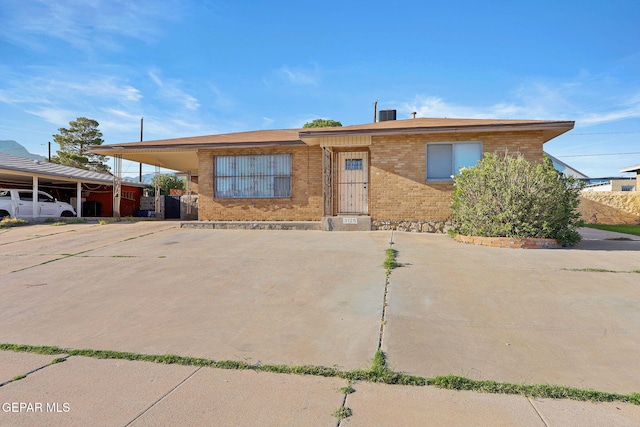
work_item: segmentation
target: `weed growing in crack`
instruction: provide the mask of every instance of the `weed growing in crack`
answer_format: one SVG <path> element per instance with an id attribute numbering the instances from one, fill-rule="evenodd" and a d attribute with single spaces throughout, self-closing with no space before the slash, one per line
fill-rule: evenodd
<path id="1" fill-rule="evenodd" d="M 334 411 L 333 416 L 339 419 L 340 420 L 350 417 L 352 415 L 352 411 L 350 408 L 342 406 Z"/>
<path id="2" fill-rule="evenodd" d="M 620 402 L 640 405 L 640 393 L 622 394 L 603 392 L 590 389 L 579 389 L 565 386 L 544 384 L 535 385 L 504 383 L 488 380 L 475 380 L 464 377 L 449 375 L 430 378 L 409 375 L 395 372 L 388 368 L 384 352 L 378 349 L 368 370 L 360 370 L 342 371 L 335 367 L 330 367 L 307 365 L 298 366 L 250 364 L 246 362 L 232 361 L 223 361 L 174 355 L 153 355 L 103 350 L 79 349 L 67 349 L 51 346 L 37 346 L 0 343 L 0 350 L 50 355 L 65 354 L 69 357 L 80 356 L 102 359 L 114 359 L 217 368 L 221 369 L 252 370 L 263 372 L 343 378 L 350 381 L 350 385 L 340 390 L 346 394 L 354 381 L 363 381 L 402 385 L 423 386 L 429 385 L 440 388 L 455 390 L 466 390 L 484 393 L 521 395 L 531 397 L 600 402 Z M 58 363 L 67 358 L 57 358 L 52 363 Z M 27 375 L 23 375 L 13 378 L 18 381 Z M 350 408 L 345 408 L 345 412 L 350 412 Z"/>
<path id="3" fill-rule="evenodd" d="M 404 265 L 396 261 L 398 251 L 392 248 L 388 248 L 385 252 L 386 256 L 384 261 L 383 263 L 383 267 L 389 272 L 394 269 L 398 267 L 402 267 Z"/>
<path id="4" fill-rule="evenodd" d="M 355 388 L 354 389 L 351 383 L 346 386 L 339 389 L 339 392 L 346 395 L 354 393 L 356 391 Z"/>
<path id="5" fill-rule="evenodd" d="M 608 273 L 640 273 L 640 270 L 614 270 L 599 268 L 563 268 L 562 270 L 566 271 L 585 272 Z"/>

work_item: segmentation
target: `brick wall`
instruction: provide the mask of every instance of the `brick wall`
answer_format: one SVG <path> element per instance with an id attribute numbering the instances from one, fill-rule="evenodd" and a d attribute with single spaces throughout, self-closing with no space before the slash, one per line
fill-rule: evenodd
<path id="1" fill-rule="evenodd" d="M 321 147 L 315 147 L 278 147 L 243 149 L 199 150 L 198 155 L 199 166 L 198 175 L 199 198 L 198 203 L 198 220 L 270 221 L 287 220 L 320 220 L 322 216 L 322 188 Z M 213 182 L 214 164 L 214 155 L 236 155 L 238 154 L 292 154 L 292 192 L 290 198 L 276 198 L 222 199 L 214 198 L 214 186 Z"/>
<path id="2" fill-rule="evenodd" d="M 198 152 L 199 163 L 198 178 L 199 196 L 198 205 L 198 220 L 266 221 L 271 220 L 319 220 L 322 216 L 322 158 L 320 146 L 304 147 L 279 147 L 244 149 L 202 150 Z M 538 161 L 542 159 L 542 131 L 507 132 L 490 135 L 481 134 L 397 135 L 373 137 L 370 153 L 369 211 L 374 221 L 387 221 L 379 227 L 394 227 L 397 221 L 436 221 L 435 228 L 439 230 L 451 215 L 450 206 L 453 187 L 452 182 L 426 182 L 426 143 L 432 142 L 482 141 L 484 152 L 511 153 L 519 152 L 529 160 Z M 273 199 L 214 199 L 213 172 L 215 155 L 253 154 L 286 154 L 292 154 L 292 197 Z"/>
<path id="3" fill-rule="evenodd" d="M 373 221 L 417 221 L 424 220 L 446 222 L 451 216 L 450 204 L 453 187 L 452 182 L 426 182 L 426 143 L 434 142 L 481 141 L 484 153 L 520 153 L 530 161 L 540 161 L 543 157 L 543 136 L 541 131 L 495 133 L 491 135 L 479 134 L 398 135 L 380 136 L 373 137 L 370 152 L 371 163 L 369 208 Z"/>

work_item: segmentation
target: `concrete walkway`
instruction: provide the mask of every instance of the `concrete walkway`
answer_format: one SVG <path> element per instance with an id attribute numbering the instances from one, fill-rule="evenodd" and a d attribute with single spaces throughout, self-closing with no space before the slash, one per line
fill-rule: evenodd
<path id="1" fill-rule="evenodd" d="M 427 377 L 450 374 L 518 383 L 550 383 L 626 394 L 640 391 L 640 297 L 637 274 L 625 272 L 640 268 L 640 241 L 603 240 L 609 235 L 593 233 L 575 249 L 525 251 L 462 245 L 445 236 L 387 232 L 331 233 L 300 231 L 184 230 L 164 221 L 104 225 L 31 226 L 0 231 L 0 342 L 188 356 L 253 363 L 336 367 L 343 370 L 368 368 L 378 346 L 385 289 L 384 252 L 391 238 L 405 267 L 394 269 L 390 278 L 382 345 L 391 369 Z M 356 382 L 354 393 L 346 396 L 338 389 L 348 384 L 343 379 L 206 368 L 71 356 L 62 363 L 49 364 L 60 357 L 2 351 L 0 361 L 0 425 L 317 425 L 340 426 L 401 425 L 640 425 L 640 406 L 620 403 L 593 403 L 444 390 L 431 387 L 397 386 Z M 341 422 L 331 414 L 343 405 L 353 412 Z M 595 272 L 584 269 L 609 269 L 620 273 Z"/>

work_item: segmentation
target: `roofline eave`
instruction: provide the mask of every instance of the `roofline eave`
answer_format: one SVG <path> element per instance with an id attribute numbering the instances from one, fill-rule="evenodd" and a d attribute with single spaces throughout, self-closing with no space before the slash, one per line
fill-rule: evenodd
<path id="1" fill-rule="evenodd" d="M 307 146 L 303 141 L 288 141 L 286 142 L 272 142 L 266 143 L 262 142 L 232 143 L 193 144 L 187 145 L 180 144 L 170 145 L 133 145 L 137 143 L 132 143 L 130 145 L 93 146 L 87 148 L 95 154 L 110 155 L 127 152 L 129 153 L 153 151 L 158 152 L 195 151 L 206 149 L 253 148 L 287 146 Z"/>
<path id="2" fill-rule="evenodd" d="M 496 132 L 503 132 L 515 130 L 521 131 L 534 130 L 560 130 L 564 129 L 559 135 L 573 129 L 575 121 L 554 121 L 556 122 L 536 123 L 500 124 L 480 124 L 464 126 L 446 126 L 424 127 L 406 127 L 383 129 L 358 129 L 350 130 L 348 129 L 334 128 L 330 131 L 306 130 L 301 130 L 299 134 L 301 138 L 306 138 L 335 136 L 364 135 L 374 136 L 378 135 L 401 134 L 428 134 L 451 133 Z"/>

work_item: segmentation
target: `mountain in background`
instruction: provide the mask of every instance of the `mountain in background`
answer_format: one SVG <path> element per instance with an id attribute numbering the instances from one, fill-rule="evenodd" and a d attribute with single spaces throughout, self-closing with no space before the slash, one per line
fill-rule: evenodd
<path id="1" fill-rule="evenodd" d="M 152 179 L 155 175 L 155 173 L 148 173 L 142 175 L 142 183 L 147 184 L 151 184 Z M 139 178 L 139 175 L 135 174 L 136 175 L 132 174 L 126 173 L 128 174 L 124 174 L 123 178 L 134 181 L 138 182 Z"/>
<path id="2" fill-rule="evenodd" d="M 0 153 L 21 157 L 37 160 L 44 161 L 48 159 L 44 156 L 30 153 L 26 148 L 16 141 L 12 140 L 0 140 Z"/>

